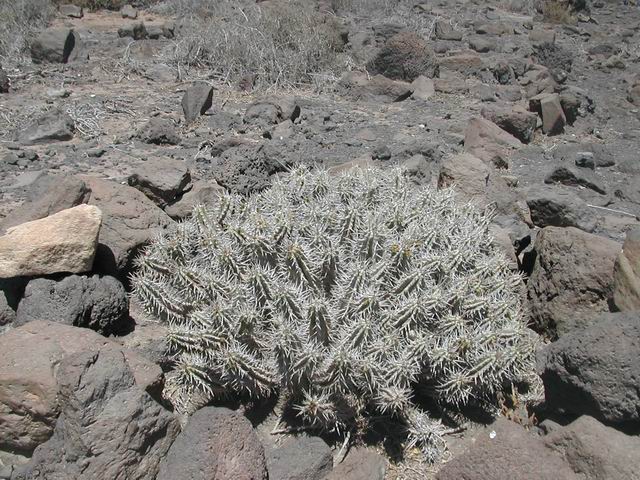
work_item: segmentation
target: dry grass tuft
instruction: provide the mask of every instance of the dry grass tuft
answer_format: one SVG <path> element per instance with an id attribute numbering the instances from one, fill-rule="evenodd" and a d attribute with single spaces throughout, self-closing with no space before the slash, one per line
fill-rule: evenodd
<path id="1" fill-rule="evenodd" d="M 101 9 L 112 10 L 118 10 L 124 6 L 130 4 L 137 8 L 149 6 L 158 0 L 53 0 L 53 3 L 57 5 L 66 4 L 71 4 L 85 8 L 85 9 L 93 11 Z"/>
<path id="2" fill-rule="evenodd" d="M 266 4 L 228 0 L 211 1 L 203 0 L 178 0 L 165 3 L 153 9 L 160 13 L 182 17 L 178 29 L 178 40 L 163 53 L 163 60 L 177 68 L 180 75 L 193 66 L 206 67 L 209 71 L 209 76 L 230 84 L 237 84 L 242 78 L 253 77 L 258 88 L 295 88 L 313 83 L 318 75 L 330 77 L 338 70 L 342 60 L 340 53 L 343 46 L 340 27 L 335 17 L 320 13 L 307 2 L 296 0 Z"/>
<path id="3" fill-rule="evenodd" d="M 403 0 L 331 0 L 331 7 L 336 13 L 340 14 L 351 13 L 361 15 L 370 15 L 373 13 L 381 13 L 387 15 L 392 15 L 402 1 Z"/>
<path id="4" fill-rule="evenodd" d="M 253 0 L 168 0 L 151 8 L 158 14 L 179 17 L 176 42 L 162 53 L 162 61 L 177 68 L 179 78 L 183 78 L 193 66 L 208 69 L 208 78 L 234 85 L 249 79 L 257 89 L 293 89 L 312 86 L 317 91 L 331 90 L 342 72 L 356 68 L 364 68 L 364 63 L 343 52 L 346 34 L 345 22 L 351 21 L 365 24 L 396 23 L 427 38 L 432 34 L 434 19 L 416 8 L 412 0 L 333 0 L 326 5 L 329 11 L 319 8 L 317 3 L 309 0 L 275 0 L 258 4 Z"/>
<path id="5" fill-rule="evenodd" d="M 0 61 L 4 64 L 21 63 L 24 52 L 27 50 L 31 36 L 47 24 L 55 10 L 50 0 L 1 0 L 0 5 Z"/>
<path id="6" fill-rule="evenodd" d="M 575 24 L 577 21 L 569 1 L 563 0 L 546 0 L 542 6 L 543 17 L 546 22 L 556 24 Z"/>
<path id="7" fill-rule="evenodd" d="M 337 15 L 354 20 L 354 23 L 367 24 L 379 24 L 388 23 L 401 25 L 407 30 L 412 31 L 428 39 L 432 34 L 436 17 L 423 11 L 414 0 L 332 0 L 331 5 L 333 11 Z"/>

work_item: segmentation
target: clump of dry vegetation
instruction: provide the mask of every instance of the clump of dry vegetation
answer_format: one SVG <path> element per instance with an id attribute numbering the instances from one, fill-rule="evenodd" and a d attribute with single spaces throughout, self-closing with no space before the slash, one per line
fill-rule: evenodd
<path id="1" fill-rule="evenodd" d="M 144 7 L 149 5 L 156 0 L 81 0 L 52 0 L 56 5 L 67 4 L 72 4 L 93 11 L 101 9 L 112 10 L 118 10 L 129 3 L 135 7 Z"/>
<path id="2" fill-rule="evenodd" d="M 118 9 L 127 4 L 127 0 L 53 0 L 57 5 L 66 4 L 72 4 L 89 10 L 106 9 Z"/>
<path id="3" fill-rule="evenodd" d="M 50 0 L 11 0 L 9 1 L 0 1 L 0 61 L 4 64 L 19 61 L 22 54 L 28 47 L 30 37 L 37 31 L 47 24 L 54 12 L 54 7 Z"/>
<path id="4" fill-rule="evenodd" d="M 331 0 L 331 8 L 337 13 L 353 13 L 363 15 L 368 15 L 374 12 L 389 15 L 393 14 L 403 0 Z"/>
<path id="5" fill-rule="evenodd" d="M 250 76 L 259 87 L 290 88 L 313 83 L 316 76 L 329 75 L 340 70 L 344 64 L 340 54 L 344 44 L 339 22 L 334 17 L 321 13 L 305 1 L 278 2 L 263 6 L 257 3 L 228 0 L 211 1 L 203 0 L 180 0 L 167 2 L 154 8 L 157 12 L 182 18 L 179 24 L 179 38 L 172 47 L 165 52 L 165 60 L 181 70 L 194 66 L 210 68 L 210 77 L 230 83 L 235 83 Z"/>
<path id="6" fill-rule="evenodd" d="M 334 13 L 362 25 L 387 23 L 401 25 L 407 30 L 418 34 L 427 39 L 433 34 L 435 16 L 427 13 L 413 0 L 332 0 L 331 7 Z"/>
<path id="7" fill-rule="evenodd" d="M 142 6 L 150 4 L 152 0 L 139 0 L 138 2 L 126 0 L 0 0 L 0 62 L 5 65 L 23 62 L 23 54 L 28 50 L 30 40 L 34 34 L 46 26 L 56 11 L 58 6 L 62 4 L 72 4 L 92 10 L 101 9 L 117 9 L 128 3 Z"/>
<path id="8" fill-rule="evenodd" d="M 287 0 L 258 3 L 252 0 L 168 0 L 151 8 L 157 13 L 178 18 L 177 39 L 173 46 L 163 53 L 163 60 L 177 68 L 179 78 L 192 67 L 204 67 L 209 69 L 209 77 L 231 84 L 244 83 L 248 77 L 255 88 L 266 89 L 296 88 L 312 85 L 321 90 L 332 86 L 343 71 L 365 66 L 364 62 L 356 60 L 344 52 L 347 41 L 345 23 L 352 21 L 365 25 L 369 23 L 396 23 L 428 39 L 433 29 L 433 20 L 423 12 L 417 12 L 411 0 L 333 0 L 320 8 L 316 2 L 305 0 Z"/>
<path id="9" fill-rule="evenodd" d="M 544 20 L 549 23 L 560 24 L 576 24 L 576 18 L 570 1 L 565 0 L 545 0 L 542 6 L 542 12 Z"/>

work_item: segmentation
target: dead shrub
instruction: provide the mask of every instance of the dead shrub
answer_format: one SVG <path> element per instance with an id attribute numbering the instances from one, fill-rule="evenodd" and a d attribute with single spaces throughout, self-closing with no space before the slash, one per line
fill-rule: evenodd
<path id="1" fill-rule="evenodd" d="M 566 0 L 545 0 L 542 6 L 542 11 L 544 20 L 549 23 L 560 24 L 576 24 L 576 19 L 570 2 Z"/>
<path id="2" fill-rule="evenodd" d="M 109 10 L 118 10 L 128 4 L 138 8 L 142 7 L 146 7 L 158 0 L 52 0 L 56 5 L 67 4 L 71 4 L 82 7 L 85 9 L 93 11 L 102 9 Z"/>
<path id="3" fill-rule="evenodd" d="M 398 24 L 405 29 L 417 33 L 427 40 L 432 35 L 434 26 L 435 16 L 428 14 L 421 9 L 415 0 L 331 0 L 332 11 L 337 15 L 351 20 L 355 23 L 362 25 Z"/>
<path id="4" fill-rule="evenodd" d="M 398 7 L 402 0 L 332 0 L 330 4 L 334 12 L 342 15 L 352 13 L 350 14 L 364 15 L 381 14 L 386 15 L 393 14 L 394 10 Z"/>
<path id="5" fill-rule="evenodd" d="M 538 8 L 539 4 L 539 0 L 500 0 L 499 4 L 500 8 L 517 14 L 530 15 L 534 15 Z"/>
<path id="6" fill-rule="evenodd" d="M 9 0 L 0 2 L 0 59 L 5 63 L 19 63 L 23 54 L 28 48 L 30 39 L 36 31 L 45 26 L 55 11 L 53 5 L 50 0 Z"/>
<path id="7" fill-rule="evenodd" d="M 261 88 L 294 88 L 314 82 L 314 77 L 334 70 L 340 62 L 339 55 L 344 43 L 339 24 L 335 18 L 320 13 L 307 2 L 300 0 L 273 2 L 266 4 L 228 0 L 209 1 L 205 0 L 175 0 L 156 7 L 154 12 L 182 16 L 177 29 L 178 37 L 174 45 L 163 54 L 165 60 L 181 70 L 195 65 L 211 69 L 210 76 L 229 83 L 235 83 L 248 76 L 255 78 L 255 86 Z"/>

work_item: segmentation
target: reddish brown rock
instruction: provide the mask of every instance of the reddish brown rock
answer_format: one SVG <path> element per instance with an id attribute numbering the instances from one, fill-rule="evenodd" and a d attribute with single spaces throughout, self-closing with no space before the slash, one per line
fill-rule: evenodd
<path id="1" fill-rule="evenodd" d="M 561 454 L 571 466 L 575 472 L 579 472 L 589 479 L 624 480 L 640 478 L 640 437 L 627 435 L 613 428 L 605 426 L 590 416 L 583 415 L 572 423 L 553 432 L 543 439 L 547 447 Z"/>
<path id="2" fill-rule="evenodd" d="M 543 123 L 542 129 L 545 134 L 552 135 L 562 133 L 567 122 L 567 120 L 561 104 L 559 95 L 555 94 L 550 94 L 541 99 L 540 105 Z"/>
<path id="3" fill-rule="evenodd" d="M 612 240 L 585 232 L 576 228 L 545 227 L 537 235 L 535 245 L 537 256 L 528 284 L 532 320 L 534 325 L 551 336 L 560 336 L 578 327 L 590 316 L 596 313 L 609 311 L 609 304 L 613 295 L 613 278 L 614 262 L 620 250 L 620 245 Z"/>
<path id="4" fill-rule="evenodd" d="M 132 267 L 132 263 L 139 249 L 174 222 L 165 213 L 140 191 L 132 187 L 101 179 L 95 177 L 83 176 L 83 179 L 91 189 L 92 193 L 89 203 L 98 206 L 103 213 L 103 222 L 98 241 L 98 246 L 95 263 L 98 271 L 121 278 L 125 277 Z"/>
<path id="5" fill-rule="evenodd" d="M 185 428 L 180 434 L 161 463 L 157 480 L 174 480 L 180 478 L 188 479 L 217 480 L 231 479 L 240 480 L 262 480 L 268 478 L 263 447 L 249 421 L 239 413 L 225 408 L 205 407 L 194 413 Z"/>
<path id="6" fill-rule="evenodd" d="M 508 168 L 509 162 L 509 157 L 511 152 L 521 147 L 521 142 L 516 138 L 492 122 L 482 118 L 472 118 L 469 123 L 465 132 L 465 151 L 486 162 L 494 165 L 499 168 Z"/>
<path id="7" fill-rule="evenodd" d="M 481 111 L 481 115 L 486 119 L 494 123 L 507 132 L 515 137 L 523 143 L 529 143 L 533 137 L 537 122 L 537 116 L 530 112 L 519 106 L 513 108 L 497 107 L 484 107 Z"/>
<path id="8" fill-rule="evenodd" d="M 581 477 L 578 477 L 560 455 L 546 448 L 541 439 L 535 435 L 526 431 L 523 427 L 505 419 L 500 418 L 477 435 L 474 442 L 468 451 L 449 462 L 436 475 L 437 480 L 552 480 L 577 480 Z"/>
<path id="9" fill-rule="evenodd" d="M 621 311 L 629 311 L 640 310 L 640 230 L 636 229 L 627 233 L 622 249 L 616 260 L 614 268 L 614 289 L 613 296 L 616 307 Z"/>
<path id="10" fill-rule="evenodd" d="M 86 350 L 95 351 L 102 348 L 114 348 L 123 352 L 135 378 L 136 384 L 150 391 L 156 392 L 162 381 L 162 372 L 159 367 L 143 359 L 136 354 L 121 347 L 110 340 L 91 330 L 44 321 L 32 321 L 21 327 L 11 330 L 0 336 L 0 429 L 0 449 L 31 451 L 50 437 L 60 410 L 58 398 L 58 385 L 55 375 L 56 367 L 63 358 L 74 353 Z"/>
<path id="11" fill-rule="evenodd" d="M 507 183 L 499 174 L 497 170 L 471 154 L 466 153 L 447 158 L 442 163 L 438 180 L 438 188 L 453 187 L 463 201 L 470 201 L 483 208 L 489 204 L 495 202 L 498 212 L 503 215 L 513 215 L 530 225 L 531 220 L 526 202 Z"/>

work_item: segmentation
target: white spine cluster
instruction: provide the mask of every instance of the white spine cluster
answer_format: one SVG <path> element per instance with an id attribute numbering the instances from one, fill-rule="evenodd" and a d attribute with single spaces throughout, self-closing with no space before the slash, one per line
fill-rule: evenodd
<path id="1" fill-rule="evenodd" d="M 436 402 L 455 407 L 492 396 L 507 382 L 516 382 L 532 373 L 537 339 L 527 327 L 521 311 L 520 276 L 510 271 L 508 263 L 489 234 L 490 215 L 454 201 L 453 192 L 414 187 L 401 170 L 355 169 L 336 177 L 299 168 L 276 180 L 270 189 L 248 198 L 227 195 L 213 211 L 201 206 L 171 234 L 157 239 L 141 254 L 133 281 L 135 293 L 147 310 L 169 325 L 168 341 L 176 353 L 177 365 L 171 379 L 187 410 L 189 401 L 233 393 L 264 397 L 278 391 L 292 398 L 300 416 L 308 423 L 332 430 L 350 428 L 356 418 L 369 414 L 389 415 L 406 425 L 410 444 L 421 446 L 429 459 L 436 460 L 443 450 L 442 427 L 414 405 L 412 395 L 415 383 L 428 384 Z"/>

